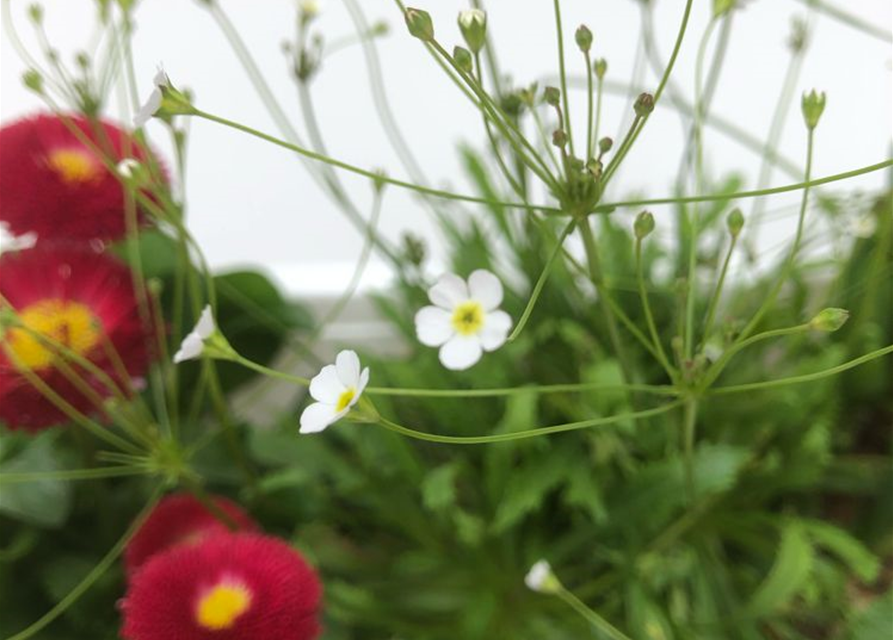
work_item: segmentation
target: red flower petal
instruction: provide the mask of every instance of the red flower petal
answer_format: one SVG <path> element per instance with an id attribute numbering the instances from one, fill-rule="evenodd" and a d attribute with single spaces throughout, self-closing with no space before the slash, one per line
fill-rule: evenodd
<path id="1" fill-rule="evenodd" d="M 124 557 L 127 574 L 132 576 L 135 571 L 154 555 L 179 544 L 197 543 L 209 535 L 228 532 L 227 526 L 219 521 L 206 507 L 190 494 L 169 495 L 160 501 L 135 535 L 129 542 L 125 550 Z M 230 517 L 240 530 L 257 531 L 259 528 L 255 521 L 236 504 L 224 497 L 213 496 L 214 503 Z"/>
<path id="2" fill-rule="evenodd" d="M 117 260 L 87 247 L 43 244 L 34 248 L 1 255 L 0 260 L 0 311 L 8 303 L 21 317 L 42 308 L 76 307 L 93 322 L 89 339 L 72 336 L 68 346 L 79 345 L 82 355 L 110 377 L 126 394 L 131 391 L 117 369 L 106 345 L 110 343 L 130 376 L 137 377 L 145 374 L 150 358 L 151 330 L 141 322 L 130 270 Z M 36 430 L 66 421 L 65 415 L 30 384 L 6 353 L 8 348 L 13 352 L 29 334 L 21 329 L 8 329 L 0 340 L 4 349 L 0 351 L 0 419 L 10 427 Z M 61 397 L 79 411 L 88 412 L 99 410 L 49 358 L 46 363 L 34 363 L 30 369 Z M 70 360 L 66 363 L 77 371 L 81 379 L 104 398 L 112 394 L 100 377 L 76 365 Z"/>
<path id="3" fill-rule="evenodd" d="M 12 234 L 19 235 L 34 231 L 40 240 L 51 239 L 83 240 L 121 238 L 126 232 L 124 191 L 119 180 L 96 153 L 73 133 L 62 119 L 54 115 L 40 115 L 20 120 L 0 129 L 0 221 L 5 222 Z M 150 155 L 127 133 L 105 120 L 92 123 L 81 115 L 65 116 L 115 164 L 126 156 L 145 162 Z M 168 178 L 163 174 L 160 178 L 165 184 Z"/>
<path id="4" fill-rule="evenodd" d="M 321 586 L 315 573 L 297 552 L 285 543 L 272 537 L 243 533 L 212 536 L 197 545 L 182 545 L 155 556 L 134 576 L 122 605 L 124 618 L 122 637 L 126 640 L 310 640 L 318 637 L 320 629 L 317 616 L 321 595 Z M 223 601 L 207 615 L 208 596 L 222 594 Z"/>

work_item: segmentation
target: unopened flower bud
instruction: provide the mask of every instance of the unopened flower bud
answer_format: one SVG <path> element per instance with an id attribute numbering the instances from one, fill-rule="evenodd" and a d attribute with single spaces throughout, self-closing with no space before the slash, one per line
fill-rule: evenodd
<path id="1" fill-rule="evenodd" d="M 469 48 L 473 53 L 477 53 L 482 49 L 486 42 L 486 38 L 487 16 L 485 11 L 476 8 L 466 10 L 459 13 L 458 20 L 458 24 L 463 37 Z"/>
<path id="2" fill-rule="evenodd" d="M 39 4 L 35 3 L 28 6 L 28 15 L 30 19 L 33 23 L 38 24 L 42 23 L 43 19 L 43 7 Z"/>
<path id="3" fill-rule="evenodd" d="M 587 162 L 586 167 L 587 171 L 591 174 L 591 176 L 597 180 L 601 177 L 603 171 L 603 167 L 602 162 L 596 159 L 592 159 Z"/>
<path id="4" fill-rule="evenodd" d="M 75 57 L 75 61 L 78 67 L 84 70 L 88 70 L 90 68 L 91 64 L 89 55 L 86 52 L 82 51 L 77 53 Z"/>
<path id="5" fill-rule="evenodd" d="M 384 36 L 389 33 L 390 29 L 388 22 L 382 20 L 373 24 L 369 32 L 371 36 L 377 37 Z"/>
<path id="6" fill-rule="evenodd" d="M 556 593 L 561 589 L 561 585 L 557 578 L 552 571 L 551 567 L 548 562 L 544 560 L 540 560 L 533 565 L 525 577 L 525 583 L 528 588 L 536 592 L 546 594 L 552 594 Z"/>
<path id="7" fill-rule="evenodd" d="M 33 69 L 29 69 L 23 73 L 22 79 L 24 86 L 38 94 L 43 94 L 43 79 L 41 74 L 37 71 Z"/>
<path id="8" fill-rule="evenodd" d="M 825 92 L 817 93 L 814 88 L 811 92 L 803 94 L 801 105 L 804 118 L 807 128 L 811 130 L 816 127 L 825 107 L 826 101 Z"/>
<path id="9" fill-rule="evenodd" d="M 605 154 L 612 148 L 613 144 L 613 139 L 609 137 L 602 137 L 598 142 L 598 146 L 601 154 Z"/>
<path id="10" fill-rule="evenodd" d="M 830 332 L 836 331 L 842 327 L 848 319 L 849 315 L 849 311 L 841 308 L 826 308 L 819 312 L 809 323 L 810 328 L 817 331 Z"/>
<path id="11" fill-rule="evenodd" d="M 652 95 L 648 93 L 641 93 L 638 97 L 634 105 L 634 109 L 637 116 L 641 118 L 647 117 L 654 109 L 654 99 Z"/>
<path id="12" fill-rule="evenodd" d="M 587 53 L 591 48 L 593 40 L 593 35 L 589 28 L 584 25 L 580 25 L 575 32 L 575 41 L 582 52 Z"/>
<path id="13" fill-rule="evenodd" d="M 734 208 L 729 214 L 726 221 L 729 232 L 733 237 L 737 237 L 744 225 L 744 218 L 743 214 L 739 208 Z"/>
<path id="14" fill-rule="evenodd" d="M 558 129 L 553 132 L 552 137 L 552 141 L 553 145 L 559 148 L 563 148 L 568 142 L 568 138 L 566 132 L 562 129 Z"/>
<path id="15" fill-rule="evenodd" d="M 457 45 L 454 47 L 453 56 L 453 60 L 462 72 L 470 75 L 473 71 L 473 60 L 471 52 L 463 47 Z"/>
<path id="16" fill-rule="evenodd" d="M 713 13 L 714 17 L 720 17 L 734 8 L 737 0 L 713 0 Z"/>
<path id="17" fill-rule="evenodd" d="M 606 73 L 607 69 L 607 61 L 603 58 L 598 58 L 593 64 L 593 68 L 597 77 L 599 80 L 603 79 Z"/>
<path id="18" fill-rule="evenodd" d="M 560 91 L 558 88 L 551 86 L 546 86 L 543 93 L 543 98 L 546 103 L 552 106 L 558 106 L 560 101 Z"/>
<path id="19" fill-rule="evenodd" d="M 806 46 L 808 39 L 808 28 L 805 22 L 802 18 L 796 17 L 792 20 L 791 29 L 791 33 L 788 39 L 787 43 L 791 50 L 796 53 L 802 51 Z"/>
<path id="20" fill-rule="evenodd" d="M 641 240 L 648 236 L 655 229 L 655 223 L 652 213 L 648 211 L 642 211 L 636 218 L 634 224 L 634 232 L 637 239 Z"/>
<path id="21" fill-rule="evenodd" d="M 434 31 L 433 22 L 428 12 L 419 9 L 407 8 L 405 12 L 405 18 L 406 24 L 411 35 L 423 41 L 428 42 L 433 41 L 434 37 Z"/>

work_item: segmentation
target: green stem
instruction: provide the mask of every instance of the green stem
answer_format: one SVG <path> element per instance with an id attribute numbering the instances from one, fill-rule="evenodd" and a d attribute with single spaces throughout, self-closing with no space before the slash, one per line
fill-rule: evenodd
<path id="1" fill-rule="evenodd" d="M 703 341 L 706 342 L 712 329 L 715 318 L 716 311 L 718 306 L 731 258 L 737 243 L 738 233 L 733 233 L 732 238 L 722 265 L 719 276 L 710 301 L 703 331 Z"/>
<path id="2" fill-rule="evenodd" d="M 893 41 L 893 33 L 866 21 L 857 16 L 847 12 L 823 0 L 797 0 L 800 2 L 818 10 L 828 15 L 838 21 L 871 36 L 882 40 L 889 43 Z"/>
<path id="3" fill-rule="evenodd" d="M 62 480 L 66 481 L 77 480 L 86 480 L 115 477 L 119 477 L 148 474 L 148 470 L 142 466 L 133 465 L 131 466 L 124 466 L 100 468 L 65 470 L 41 472 L 16 473 L 0 474 L 0 485 L 22 483 L 46 480 Z"/>
<path id="4" fill-rule="evenodd" d="M 564 46 L 562 23 L 560 9 L 560 0 L 554 0 L 553 4 L 554 8 L 554 13 L 557 35 L 558 52 L 562 103 L 565 116 L 565 128 L 567 133 L 570 152 L 574 157 L 574 143 L 571 124 L 571 113 L 569 107 L 568 87 L 566 78 Z"/>
<path id="5" fill-rule="evenodd" d="M 518 440 L 601 426 L 605 426 L 623 421 L 649 417 L 665 413 L 681 404 L 677 401 L 655 408 L 641 411 L 624 413 L 611 416 L 531 429 L 510 433 L 498 434 L 486 436 L 448 436 L 427 433 L 408 428 L 393 422 L 383 417 L 379 417 L 379 425 L 387 429 L 408 437 L 436 443 L 464 445 L 485 444 Z"/>
<path id="6" fill-rule="evenodd" d="M 589 50 L 584 52 L 584 56 L 587 72 L 587 133 L 586 137 L 587 145 L 586 161 L 593 157 L 594 140 L 593 137 L 594 127 L 593 122 L 594 108 L 593 101 L 594 103 L 593 73 L 591 56 Z"/>
<path id="7" fill-rule="evenodd" d="M 61 615 L 81 597 L 114 563 L 132 537 L 143 524 L 159 499 L 162 488 L 158 487 L 154 491 L 148 503 L 134 520 L 124 534 L 100 561 L 70 592 L 51 609 L 39 619 L 23 630 L 5 640 L 25 640 L 35 635 Z"/>
<path id="8" fill-rule="evenodd" d="M 564 242 L 573 230 L 576 224 L 576 219 L 572 218 L 559 237 L 536 283 L 522 315 L 517 324 L 507 339 L 508 343 L 514 341 L 525 327 L 558 256 L 562 253 Z"/>
<path id="9" fill-rule="evenodd" d="M 662 341 L 656 327 L 647 291 L 646 291 L 644 275 L 644 267 L 642 257 L 642 239 L 637 237 L 635 244 L 635 252 L 637 276 L 638 289 L 647 324 L 659 361 L 669 376 L 671 380 L 675 380 L 676 374 L 674 367 L 671 364 L 662 345 Z"/>
<path id="10" fill-rule="evenodd" d="M 471 398 L 482 397 L 494 397 L 530 394 L 568 393 L 590 391 L 628 391 L 649 393 L 654 395 L 676 397 L 679 393 L 676 387 L 668 385 L 626 384 L 582 383 L 567 383 L 548 385 L 528 385 L 516 387 L 473 389 L 462 390 L 383 387 L 367 387 L 364 392 L 369 395 L 415 397 Z"/>
<path id="11" fill-rule="evenodd" d="M 600 615 L 590 608 L 572 593 L 562 586 L 555 592 L 557 596 L 572 608 L 595 627 L 613 640 L 632 640 L 631 638 L 612 625 Z"/>
<path id="12" fill-rule="evenodd" d="M 815 381 L 838 374 L 889 354 L 893 353 L 893 344 L 888 346 L 878 349 L 834 367 L 814 373 L 766 381 L 715 388 L 707 392 L 711 395 L 720 395 L 766 389 Z"/>
<path id="13" fill-rule="evenodd" d="M 691 506 L 695 503 L 695 494 L 694 447 L 696 436 L 696 427 L 698 407 L 698 400 L 691 398 L 684 403 L 683 445 L 683 449 L 685 472 L 685 477 L 688 500 Z"/>

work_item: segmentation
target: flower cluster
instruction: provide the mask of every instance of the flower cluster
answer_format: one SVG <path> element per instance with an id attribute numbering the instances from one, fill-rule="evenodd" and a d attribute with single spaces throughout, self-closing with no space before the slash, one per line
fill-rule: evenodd
<path id="1" fill-rule="evenodd" d="M 141 378 L 149 365 L 152 328 L 148 309 L 141 310 L 132 272 L 108 251 L 106 243 L 123 238 L 130 225 L 148 223 L 148 212 L 134 200 L 153 201 L 152 189 L 166 187 L 167 177 L 152 153 L 129 133 L 104 120 L 73 115 L 37 115 L 0 128 L 0 220 L 11 235 L 36 237 L 34 247 L 4 253 L 0 259 L 0 420 L 13 429 L 39 430 L 62 422 L 76 415 L 103 411 L 101 399 L 114 395 L 128 396 L 141 386 Z M 126 181 L 140 174 L 139 190 L 128 195 Z M 117 169 L 126 165 L 129 178 Z"/>
<path id="2" fill-rule="evenodd" d="M 319 579 L 300 554 L 282 540 L 259 533 L 257 524 L 237 505 L 220 497 L 212 497 L 213 504 L 227 518 L 232 529 L 192 496 L 176 495 L 164 499 L 153 511 L 129 543 L 125 553 L 128 575 L 127 593 L 122 603 L 123 618 L 122 637 L 126 640 L 201 640 L 214 637 L 223 640 L 311 640 L 319 635 L 318 611 L 322 594 Z"/>

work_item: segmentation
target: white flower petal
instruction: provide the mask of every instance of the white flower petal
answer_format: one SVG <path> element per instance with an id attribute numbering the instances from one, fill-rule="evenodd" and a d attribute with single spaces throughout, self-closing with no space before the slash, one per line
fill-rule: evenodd
<path id="1" fill-rule="evenodd" d="M 344 350 L 337 354 L 335 364 L 338 376 L 340 380 L 345 387 L 356 387 L 358 383 L 360 374 L 360 364 L 358 356 L 353 350 Z"/>
<path id="2" fill-rule="evenodd" d="M 470 276 L 468 282 L 470 297 L 480 302 L 486 311 L 491 311 L 498 308 L 503 298 L 503 288 L 501 282 L 494 274 L 487 270 L 480 269 L 473 272 Z"/>
<path id="3" fill-rule="evenodd" d="M 206 305 L 201 312 L 200 317 L 194 329 L 194 333 L 198 334 L 203 340 L 209 337 L 215 332 L 215 324 L 212 311 L 210 305 Z"/>
<path id="4" fill-rule="evenodd" d="M 155 75 L 153 78 L 153 83 L 157 88 L 170 86 L 169 78 L 161 66 L 159 66 Z"/>
<path id="5" fill-rule="evenodd" d="M 335 406 L 340 396 L 346 389 L 345 385 L 340 381 L 335 365 L 325 365 L 317 375 L 312 378 L 309 388 L 310 395 L 317 401 Z"/>
<path id="6" fill-rule="evenodd" d="M 360 376 L 358 386 L 357 384 L 354 400 L 351 404 L 351 406 L 357 401 L 365 389 L 369 381 L 370 371 L 368 367 L 364 368 Z"/>
<path id="7" fill-rule="evenodd" d="M 463 370 L 469 368 L 479 360 L 482 354 L 482 349 L 481 344 L 477 336 L 467 336 L 455 335 L 441 347 L 439 354 L 440 361 L 447 368 L 453 370 Z"/>
<path id="8" fill-rule="evenodd" d="M 132 178 L 139 169 L 141 164 L 134 158 L 123 158 L 116 166 L 116 172 L 122 177 L 126 179 Z"/>
<path id="9" fill-rule="evenodd" d="M 161 91 L 156 87 L 150 95 L 146 102 L 143 104 L 134 118 L 134 127 L 139 128 L 145 125 L 155 114 L 161 106 L 163 97 Z"/>
<path id="10" fill-rule="evenodd" d="M 447 273 L 441 276 L 437 283 L 430 288 L 428 292 L 429 298 L 432 303 L 440 307 L 451 311 L 456 305 L 468 299 L 468 289 L 464 280 L 455 274 Z"/>
<path id="11" fill-rule="evenodd" d="M 551 567 L 548 562 L 544 560 L 540 560 L 533 565 L 525 576 L 525 584 L 530 590 L 541 592 L 546 581 L 552 573 Z"/>
<path id="12" fill-rule="evenodd" d="M 300 433 L 304 434 L 321 432 L 337 420 L 341 416 L 333 410 L 335 406 L 316 402 L 310 405 L 304 410 L 300 418 Z"/>
<path id="13" fill-rule="evenodd" d="M 442 345 L 453 335 L 454 331 L 451 322 L 451 313 L 439 307 L 433 306 L 426 306 L 419 310 L 414 318 L 418 340 L 425 346 L 438 347 Z"/>
<path id="14" fill-rule="evenodd" d="M 203 341 L 201 337 L 194 332 L 190 332 L 183 340 L 179 349 L 175 354 L 173 358 L 173 363 L 180 363 L 184 361 L 197 358 L 201 353 L 203 349 Z"/>
<path id="15" fill-rule="evenodd" d="M 512 321 L 510 316 L 505 311 L 497 310 L 486 314 L 483 326 L 477 335 L 484 350 L 489 351 L 493 351 L 497 349 L 505 343 L 508 333 L 512 326 Z"/>

